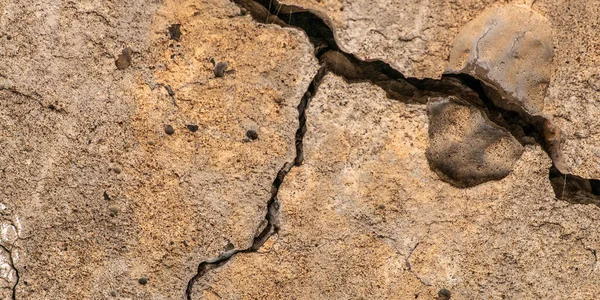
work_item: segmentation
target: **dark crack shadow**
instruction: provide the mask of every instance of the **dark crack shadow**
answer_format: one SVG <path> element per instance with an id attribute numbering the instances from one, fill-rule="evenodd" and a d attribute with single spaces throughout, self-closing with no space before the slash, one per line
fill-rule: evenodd
<path id="1" fill-rule="evenodd" d="M 271 196 L 267 203 L 265 218 L 266 224 L 264 228 L 254 238 L 250 247 L 243 249 L 234 249 L 223 253 L 217 258 L 201 262 L 198 267 L 196 274 L 188 281 L 187 287 L 185 292 L 187 300 L 191 300 L 192 290 L 195 283 L 208 272 L 224 265 L 233 257 L 238 254 L 257 252 L 265 243 L 270 237 L 278 233 L 280 228 L 279 217 L 279 209 L 278 192 L 286 176 L 294 166 L 300 166 L 303 162 L 304 158 L 303 147 L 303 141 L 306 131 L 306 110 L 312 98 L 316 93 L 319 85 L 326 72 L 325 68 L 321 67 L 317 72 L 303 96 L 298 106 L 298 128 L 295 134 L 295 139 L 296 155 L 293 162 L 286 162 L 278 172 L 271 186 Z"/>

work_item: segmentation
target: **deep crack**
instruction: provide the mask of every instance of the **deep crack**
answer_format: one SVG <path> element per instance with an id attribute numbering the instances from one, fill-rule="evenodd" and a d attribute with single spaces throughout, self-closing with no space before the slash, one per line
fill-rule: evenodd
<path id="1" fill-rule="evenodd" d="M 209 271 L 221 267 L 234 256 L 241 253 L 248 253 L 257 252 L 272 235 L 277 234 L 280 228 L 279 219 L 279 206 L 278 195 L 279 189 L 285 177 L 294 166 L 300 166 L 303 161 L 303 141 L 306 131 L 306 110 L 310 101 L 315 94 L 322 79 L 326 72 L 324 67 L 321 67 L 313 78 L 307 90 L 303 95 L 298 106 L 298 128 L 295 135 L 295 139 L 296 155 L 293 162 L 286 162 L 283 167 L 279 170 L 272 184 L 271 191 L 271 196 L 267 204 L 265 218 L 266 224 L 263 230 L 253 238 L 253 242 L 250 247 L 243 249 L 234 249 L 223 253 L 217 258 L 201 262 L 198 267 L 197 272 L 188 282 L 185 294 L 187 299 L 191 300 L 192 290 L 195 282 Z"/>
<path id="2" fill-rule="evenodd" d="M 465 74 L 457 75 L 444 75 L 439 79 L 424 79 L 408 78 L 388 64 L 380 60 L 367 61 L 361 60 L 354 55 L 341 50 L 336 41 L 329 21 L 318 16 L 309 10 L 297 6 L 280 4 L 277 0 L 231 0 L 241 8 L 242 12 L 249 12 L 256 22 L 297 28 L 305 32 L 314 48 L 314 54 L 321 66 L 298 105 L 299 123 L 295 138 L 296 154 L 293 164 L 288 162 L 280 169 L 272 185 L 272 195 L 268 202 L 265 218 L 267 225 L 254 239 L 252 244 L 249 248 L 224 252 L 217 258 L 200 263 L 197 272 L 189 281 L 186 290 L 187 299 L 191 299 L 192 288 L 195 282 L 209 271 L 220 267 L 237 254 L 255 252 L 274 234 L 279 231 L 279 203 L 277 197 L 279 188 L 288 172 L 295 166 L 299 166 L 304 162 L 303 141 L 306 131 L 306 110 L 323 77 L 329 72 L 341 77 L 349 83 L 362 82 L 371 82 L 384 90 L 388 98 L 408 103 L 426 104 L 429 97 L 455 96 L 468 102 L 483 111 L 492 122 L 506 129 L 522 144 L 539 144 L 553 161 L 549 176 L 556 193 L 557 198 L 576 203 L 592 203 L 600 206 L 600 184 L 600 180 L 586 179 L 577 176 L 561 173 L 560 149 L 561 143 L 560 130 L 544 117 L 530 114 L 519 108 L 505 109 L 496 104 L 502 99 L 495 90 L 481 81 Z M 584 193 L 587 200 L 563 199 L 570 193 Z M 554 178 L 564 177 L 564 187 L 559 194 Z M 406 260 L 408 269 L 423 283 L 417 275 L 413 273 L 409 261 L 413 248 Z"/>
<path id="3" fill-rule="evenodd" d="M 498 105 L 503 99 L 495 89 L 468 75 L 463 74 L 459 75 L 445 74 L 439 79 L 424 79 L 408 78 L 385 62 L 379 60 L 365 61 L 341 50 L 336 41 L 329 21 L 318 16 L 309 10 L 292 5 L 281 4 L 276 0 L 232 0 L 252 15 L 257 22 L 301 29 L 306 33 L 315 50 L 315 55 L 327 70 L 343 78 L 348 82 L 371 82 L 384 90 L 389 98 L 408 103 L 427 103 L 429 97 L 456 96 L 474 105 L 484 112 L 492 122 L 506 129 L 522 144 L 539 144 L 552 160 L 553 166 L 549 171 L 551 179 L 556 177 L 557 172 L 566 179 L 566 190 L 564 183 L 557 187 L 556 180 L 551 180 L 558 199 L 579 203 L 593 203 L 600 206 L 600 181 L 567 174 L 561 158 L 562 135 L 561 130 L 548 119 L 542 116 L 530 114 L 520 107 L 503 108 Z M 588 200 L 565 199 L 571 187 L 572 193 L 585 194 Z M 568 192 L 559 193 L 561 189 Z"/>

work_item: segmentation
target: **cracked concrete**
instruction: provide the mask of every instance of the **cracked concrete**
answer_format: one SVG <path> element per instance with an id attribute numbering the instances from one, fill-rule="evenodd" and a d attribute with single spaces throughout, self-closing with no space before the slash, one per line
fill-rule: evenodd
<path id="1" fill-rule="evenodd" d="M 244 9 L 227 0 L 100 3 L 26 0 L 0 2 L 0 99 L 0 194 L 2 221 L 0 228 L 0 299 L 78 299 L 315 298 L 439 298 L 451 291 L 453 299 L 490 298 L 554 298 L 589 299 L 598 294 L 597 239 L 599 211 L 595 102 L 599 94 L 593 29 L 600 14 L 595 3 L 569 3 L 551 0 L 509 2 L 548 19 L 554 52 L 548 86 L 531 106 L 548 118 L 541 121 L 494 107 L 469 77 L 442 75 L 449 63 L 453 41 L 471 20 L 508 1 L 386 1 L 285 0 L 286 8 L 271 0 L 236 0 Z M 430 123 L 424 105 L 433 97 L 457 96 L 484 112 L 489 119 L 512 134 L 524 149 L 501 176 L 463 189 L 444 183 L 427 161 Z M 310 85 L 320 63 L 329 70 L 318 92 Z M 228 63 L 229 71 L 215 79 L 213 61 Z M 510 53 L 528 39 L 523 33 L 505 45 Z M 131 48 L 126 66 L 114 63 L 124 48 Z M 181 34 L 175 37 L 169 28 L 178 23 Z M 301 21 L 304 32 L 285 24 Z M 496 44 L 490 28 L 485 43 Z M 559 163 L 554 148 L 559 149 L 565 166 Z"/>

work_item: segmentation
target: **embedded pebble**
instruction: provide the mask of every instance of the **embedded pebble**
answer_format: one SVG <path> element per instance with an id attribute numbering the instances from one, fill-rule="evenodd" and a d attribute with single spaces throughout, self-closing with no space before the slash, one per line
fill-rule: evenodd
<path id="1" fill-rule="evenodd" d="M 551 26 L 545 17 L 527 7 L 509 4 L 509 5 L 489 8 L 476 18 L 465 25 L 454 40 L 446 72 L 454 74 L 467 74 L 485 83 L 486 92 L 496 105 L 507 110 L 518 111 L 522 110 L 528 114 L 535 115 L 541 114 L 544 108 L 544 101 L 552 72 L 552 65 L 554 50 Z"/>
<path id="2" fill-rule="evenodd" d="M 166 134 L 171 135 L 175 133 L 174 128 L 170 125 L 165 125 L 164 129 Z"/>
<path id="3" fill-rule="evenodd" d="M 251 140 L 255 140 L 258 139 L 258 135 L 257 131 L 253 130 L 249 130 L 246 132 L 246 136 Z"/>
<path id="4" fill-rule="evenodd" d="M 144 285 L 148 283 L 148 278 L 144 277 L 140 277 L 138 281 L 140 285 L 141 284 Z"/>
<path id="5" fill-rule="evenodd" d="M 434 98 L 428 103 L 427 112 L 430 118 L 429 134 L 430 142 L 426 153 L 431 169 L 437 173 L 441 179 L 459 187 L 471 187 L 492 180 L 500 180 L 509 174 L 513 169 L 514 165 L 521 156 L 524 150 L 520 143 L 505 129 L 491 122 L 483 112 L 473 105 L 453 97 L 446 98 Z"/>
<path id="6" fill-rule="evenodd" d="M 132 52 L 130 48 L 128 47 L 121 50 L 123 51 L 115 61 L 115 64 L 118 69 L 121 70 L 125 69 L 130 66 L 132 60 L 131 57 Z"/>
<path id="7" fill-rule="evenodd" d="M 217 77 L 223 77 L 228 66 L 227 63 L 223 62 L 220 62 L 216 64 L 214 70 L 214 75 Z"/>
<path id="8" fill-rule="evenodd" d="M 198 129 L 198 125 L 194 124 L 188 124 L 190 125 L 186 125 L 187 129 L 192 132 L 196 132 Z"/>

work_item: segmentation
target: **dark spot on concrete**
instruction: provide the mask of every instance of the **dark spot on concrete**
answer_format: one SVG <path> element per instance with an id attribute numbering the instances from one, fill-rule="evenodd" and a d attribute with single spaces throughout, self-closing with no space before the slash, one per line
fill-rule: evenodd
<path id="1" fill-rule="evenodd" d="M 130 66 L 132 60 L 131 57 L 132 52 L 130 48 L 126 48 L 122 49 L 122 53 L 119 56 L 115 61 L 115 64 L 118 69 L 121 70 L 125 69 Z"/>
<path id="2" fill-rule="evenodd" d="M 225 252 L 230 251 L 236 248 L 235 247 L 230 241 L 226 246 L 224 250 Z"/>
<path id="3" fill-rule="evenodd" d="M 118 167 L 114 167 L 113 170 L 116 174 L 120 174 L 121 173 L 121 169 Z"/>
<path id="4" fill-rule="evenodd" d="M 173 24 L 169 27 L 168 31 L 169 31 L 170 38 L 177 41 L 180 41 L 181 33 L 181 24 Z"/>
<path id="5" fill-rule="evenodd" d="M 444 288 L 443 288 L 438 291 L 438 296 L 440 300 L 449 300 L 451 297 L 451 293 L 448 289 Z"/>
<path id="6" fill-rule="evenodd" d="M 223 77 L 228 66 L 227 63 L 223 62 L 220 62 L 216 64 L 214 70 L 214 75 L 217 77 Z"/>
<path id="7" fill-rule="evenodd" d="M 190 125 L 186 125 L 187 129 L 192 132 L 196 132 L 198 129 L 198 125 L 194 124 L 188 124 Z"/>
<path id="8" fill-rule="evenodd" d="M 169 95 L 170 96 L 174 96 L 175 94 L 175 93 L 170 85 L 165 85 L 165 89 L 166 89 Z"/>
<path id="9" fill-rule="evenodd" d="M 110 196 L 108 195 L 106 191 L 105 190 L 103 194 L 104 200 L 108 201 L 111 200 Z"/>
<path id="10" fill-rule="evenodd" d="M 112 297 L 116 297 L 117 296 L 117 292 L 113 290 L 113 291 L 110 292 L 110 294 Z"/>
<path id="11" fill-rule="evenodd" d="M 6 37 L 7 40 L 11 40 L 12 38 L 12 36 L 8 35 Z"/>
<path id="12" fill-rule="evenodd" d="M 165 125 L 164 129 L 166 134 L 171 135 L 175 133 L 174 128 L 170 125 Z"/>
<path id="13" fill-rule="evenodd" d="M 251 140 L 255 140 L 258 139 L 258 135 L 257 131 L 253 130 L 249 130 L 246 132 L 246 136 Z"/>
<path id="14" fill-rule="evenodd" d="M 144 277 L 142 277 L 138 279 L 139 284 L 140 284 L 144 285 L 148 283 L 148 278 Z"/>

